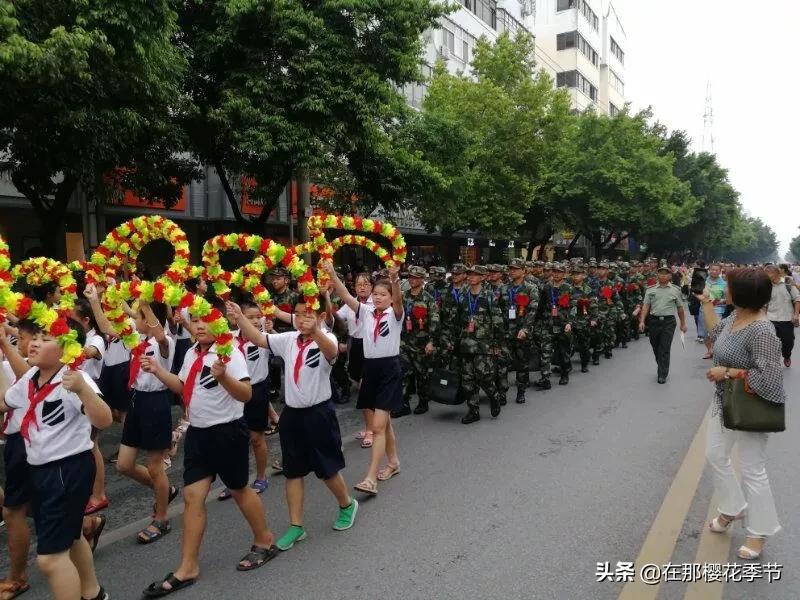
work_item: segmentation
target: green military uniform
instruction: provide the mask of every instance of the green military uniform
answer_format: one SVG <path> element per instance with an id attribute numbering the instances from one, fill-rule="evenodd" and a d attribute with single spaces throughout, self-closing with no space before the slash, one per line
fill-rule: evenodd
<path id="1" fill-rule="evenodd" d="M 627 286 L 629 303 L 634 309 L 629 313 L 630 317 L 630 324 L 633 340 L 639 340 L 639 330 L 638 325 L 639 313 L 636 309 L 641 310 L 645 290 L 644 286 L 645 278 L 641 272 L 634 272 L 629 276 Z M 632 265 L 635 271 L 640 266 L 638 262 L 634 262 Z"/>
<path id="2" fill-rule="evenodd" d="M 432 356 L 426 353 L 426 345 L 434 343 L 438 336 L 439 321 L 439 309 L 433 297 L 421 287 L 416 296 L 411 289 L 403 293 L 403 303 L 405 311 L 405 320 L 401 335 L 400 358 L 403 369 L 404 389 L 404 405 L 403 412 L 410 411 L 409 402 L 411 381 L 415 381 L 419 401 L 414 413 L 421 414 L 428 410 L 428 385 Z M 423 277 L 427 275 L 423 267 L 411 266 L 408 273 L 412 277 Z"/>
<path id="3" fill-rule="evenodd" d="M 616 290 L 615 283 L 607 278 L 602 270 L 608 268 L 608 262 L 602 261 L 599 265 L 600 271 L 598 275 L 596 296 L 598 301 L 598 313 L 599 321 L 598 326 L 594 331 L 595 335 L 593 343 L 594 352 L 593 357 L 593 364 L 599 364 L 599 354 L 602 352 L 606 358 L 612 358 L 616 336 L 615 325 L 620 316 L 624 311 L 619 295 Z"/>
<path id="4" fill-rule="evenodd" d="M 565 279 L 557 284 L 553 281 L 542 286 L 537 316 L 537 325 L 540 337 L 550 342 L 543 349 L 541 360 L 541 370 L 542 378 L 536 385 L 541 388 L 548 389 L 552 362 L 559 366 L 561 374 L 560 385 L 568 385 L 571 366 L 572 342 L 572 333 L 565 331 L 568 324 L 571 328 L 572 320 L 572 307 L 571 303 L 572 287 Z M 566 267 L 559 263 L 555 263 L 551 266 L 553 272 L 566 273 Z"/>
<path id="5" fill-rule="evenodd" d="M 460 370 L 458 344 L 460 337 L 457 321 L 459 308 L 465 285 L 455 285 L 452 281 L 447 286 L 441 297 L 440 312 L 440 325 L 438 331 L 438 341 L 434 340 L 435 352 L 434 361 L 438 366 Z M 460 263 L 456 263 L 451 268 L 451 275 L 460 275 L 466 272 L 466 266 Z"/>
<path id="6" fill-rule="evenodd" d="M 615 290 L 620 298 L 621 304 L 621 308 L 618 307 L 615 319 L 615 347 L 627 348 L 627 343 L 630 338 L 630 322 L 628 317 L 632 309 L 628 310 L 626 271 L 623 264 L 613 263 L 613 270 L 609 274 L 609 279 L 614 282 Z"/>
<path id="7" fill-rule="evenodd" d="M 447 290 L 448 285 L 445 279 L 446 271 L 443 267 L 434 266 L 429 269 L 430 280 L 425 284 L 425 291 L 429 293 L 435 300 L 439 309 L 442 305 L 442 299 Z"/>
<path id="8" fill-rule="evenodd" d="M 479 419 L 479 389 L 483 389 L 490 400 L 492 417 L 500 414 L 500 400 L 496 385 L 496 351 L 504 342 L 504 331 L 498 324 L 503 318 L 500 308 L 494 300 L 491 292 L 483 287 L 474 295 L 469 287 L 465 287 L 461 296 L 456 323 L 456 328 L 459 334 L 459 351 L 461 358 L 462 388 L 467 396 L 468 414 L 461 420 L 466 425 Z M 487 274 L 484 266 L 476 265 L 468 269 L 468 273 L 483 275 Z"/>
<path id="9" fill-rule="evenodd" d="M 665 383 L 669 371 L 671 346 L 676 326 L 674 313 L 678 310 L 683 308 L 683 298 L 680 288 L 670 283 L 664 285 L 658 284 L 647 289 L 644 299 L 644 306 L 649 307 L 647 322 L 649 330 L 649 338 L 657 364 L 657 375 L 659 383 Z M 671 272 L 665 261 L 659 266 L 659 271 Z"/>
<path id="10" fill-rule="evenodd" d="M 519 257 L 511 260 L 510 267 L 512 275 L 512 281 L 506 286 L 506 307 L 508 318 L 508 344 L 511 356 L 511 367 L 515 373 L 515 381 L 517 388 L 516 403 L 525 403 L 525 390 L 529 384 L 529 358 L 535 323 L 535 319 L 539 301 L 539 288 L 524 278 L 520 284 L 515 284 L 513 280 L 514 271 L 525 268 L 525 261 Z M 519 339 L 520 332 L 524 333 L 524 339 Z"/>
<path id="11" fill-rule="evenodd" d="M 505 405 L 507 401 L 507 394 L 509 387 L 508 376 L 508 372 L 512 362 L 511 347 L 507 344 L 502 344 L 498 355 L 496 359 L 497 366 L 496 371 L 496 383 L 500 398 L 501 405 Z M 496 326 L 503 328 L 504 331 L 508 332 L 508 323 L 507 286 L 500 280 L 485 285 L 492 294 L 494 301 L 501 310 L 502 318 L 497 321 Z M 495 264 L 491 264 L 486 267 L 489 274 L 503 273 L 503 266 Z"/>
<path id="12" fill-rule="evenodd" d="M 591 358 L 591 352 L 593 329 L 598 326 L 599 316 L 597 298 L 588 282 L 584 280 L 579 284 L 573 283 L 572 288 L 571 303 L 573 310 L 573 337 L 575 349 L 579 354 L 581 361 L 581 372 L 588 373 L 588 365 Z M 575 273 L 585 273 L 585 267 L 577 265 L 573 268 Z"/>

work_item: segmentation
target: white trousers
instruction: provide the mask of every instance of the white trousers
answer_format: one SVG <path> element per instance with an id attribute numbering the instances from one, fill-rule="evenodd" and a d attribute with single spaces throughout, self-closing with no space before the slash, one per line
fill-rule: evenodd
<path id="1" fill-rule="evenodd" d="M 744 524 L 749 536 L 772 536 L 781 529 L 766 469 L 766 448 L 769 434 L 731 430 L 724 427 L 721 420 L 721 415 L 712 416 L 710 407 L 707 433 L 706 456 L 712 471 L 715 490 L 719 502 L 718 511 L 724 515 L 734 516 L 746 510 Z M 741 484 L 734 471 L 731 456 L 735 444 L 738 453 Z"/>

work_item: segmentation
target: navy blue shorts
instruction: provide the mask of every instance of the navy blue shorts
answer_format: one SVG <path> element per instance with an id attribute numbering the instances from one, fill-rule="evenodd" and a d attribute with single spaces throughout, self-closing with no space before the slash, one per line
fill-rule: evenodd
<path id="1" fill-rule="evenodd" d="M 244 404 L 244 416 L 248 429 L 253 432 L 265 432 L 268 427 L 269 380 L 269 379 L 252 385 L 252 399 Z"/>
<path id="2" fill-rule="evenodd" d="M 278 425 L 282 456 L 284 476 L 288 478 L 301 478 L 313 471 L 318 478 L 325 480 L 329 479 L 346 467 L 342 447 L 340 429 L 333 403 L 329 400 L 307 408 L 294 408 L 287 405 L 283 410 Z"/>
<path id="3" fill-rule="evenodd" d="M 389 412 L 401 409 L 403 405 L 402 373 L 399 356 L 388 357 L 364 360 L 363 373 L 356 409 L 379 409 Z"/>
<path id="4" fill-rule="evenodd" d="M 172 436 L 172 424 L 171 401 L 172 393 L 168 390 L 153 392 L 145 392 L 133 390 L 130 410 L 128 412 L 124 423 L 121 441 L 122 445 L 143 450 L 165 450 L 170 449 Z"/>
<path id="5" fill-rule="evenodd" d="M 32 505 L 37 538 L 37 553 L 41 555 L 56 554 L 69 550 L 82 534 L 82 522 L 86 505 L 91 495 L 96 472 L 95 462 L 91 450 L 43 465 L 30 467 L 30 478 L 32 494 Z"/>
<path id="6" fill-rule="evenodd" d="M 218 475 L 223 482 L 230 490 L 239 490 L 247 486 L 249 478 L 249 455 L 250 449 L 249 432 L 243 418 L 238 420 L 205 428 L 189 427 L 184 441 L 184 485 L 187 486 L 210 477 L 213 482 Z"/>
<path id="7" fill-rule="evenodd" d="M 30 470 L 27 460 L 25 442 L 20 433 L 6 435 L 6 443 L 4 448 L 5 482 L 5 492 L 4 507 L 13 508 L 24 506 L 31 501 L 30 481 L 29 482 Z"/>
<path id="8" fill-rule="evenodd" d="M 363 375 L 364 356 L 363 349 L 363 338 L 351 338 L 348 356 L 348 362 L 347 367 L 349 376 L 353 381 L 360 382 Z"/>
<path id="9" fill-rule="evenodd" d="M 126 413 L 130 410 L 131 394 L 127 387 L 129 376 L 130 362 L 126 362 L 115 365 L 103 367 L 98 384 L 104 399 L 111 409 Z"/>

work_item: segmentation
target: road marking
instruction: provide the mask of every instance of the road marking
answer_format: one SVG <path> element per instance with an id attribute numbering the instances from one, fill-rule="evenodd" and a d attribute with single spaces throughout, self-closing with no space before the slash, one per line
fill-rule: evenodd
<path id="1" fill-rule="evenodd" d="M 709 417 L 707 412 L 692 441 L 685 457 L 668 491 L 644 542 L 635 563 L 637 570 L 646 564 L 662 565 L 670 561 L 687 515 L 697 490 L 705 465 L 705 453 L 706 431 Z M 634 581 L 626 584 L 620 594 L 619 600 L 655 600 L 659 592 L 660 584 L 648 585 L 636 577 Z"/>
<path id="2" fill-rule="evenodd" d="M 729 555 L 732 538 L 730 532 L 736 524 L 733 524 L 728 533 L 714 533 L 709 529 L 708 524 L 714 518 L 718 516 L 718 503 L 716 493 L 711 499 L 706 519 L 703 528 L 694 562 L 696 564 L 704 565 L 710 563 L 726 563 Z M 724 588 L 724 581 L 708 582 L 701 580 L 688 583 L 684 600 L 722 600 Z"/>

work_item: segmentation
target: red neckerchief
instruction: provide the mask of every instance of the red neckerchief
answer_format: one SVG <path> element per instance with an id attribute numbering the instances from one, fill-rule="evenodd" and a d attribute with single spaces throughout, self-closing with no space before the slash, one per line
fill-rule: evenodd
<path id="1" fill-rule="evenodd" d="M 240 331 L 240 335 L 236 338 L 239 351 L 247 358 L 244 349 L 248 341 L 246 338 L 241 337 L 241 333 Z"/>
<path id="2" fill-rule="evenodd" d="M 293 375 L 295 384 L 299 387 L 299 381 L 300 371 L 304 362 L 304 354 L 307 347 L 314 341 L 311 337 L 303 341 L 299 335 L 296 339 L 297 345 L 299 349 L 294 365 Z"/>
<path id="3" fill-rule="evenodd" d="M 60 381 L 53 384 L 52 379 L 38 390 L 33 378 L 38 377 L 39 372 L 28 380 L 28 394 L 29 406 L 23 418 L 20 429 L 23 438 L 30 444 L 29 433 L 29 428 L 31 424 L 35 425 L 37 430 L 39 429 L 36 417 L 36 407 L 57 387 L 62 383 Z M 52 377 L 54 378 L 60 370 Z"/>
<path id="4" fill-rule="evenodd" d="M 373 340 L 376 344 L 380 333 L 380 328 L 382 321 L 385 316 L 385 312 L 375 309 L 374 313 L 375 321 L 375 325 L 373 335 Z"/>
<path id="5" fill-rule="evenodd" d="M 209 353 L 210 349 L 205 351 L 201 351 L 198 345 L 194 350 L 197 355 L 190 369 L 186 380 L 184 384 L 183 393 L 184 404 L 187 409 L 190 405 L 195 384 L 197 377 L 202 369 L 204 357 Z"/>
<path id="6" fill-rule="evenodd" d="M 149 346 L 149 339 L 146 337 L 144 341 L 140 342 L 131 352 L 131 358 L 129 366 L 129 378 L 127 388 L 130 391 L 135 383 L 141 370 L 141 357 Z"/>

